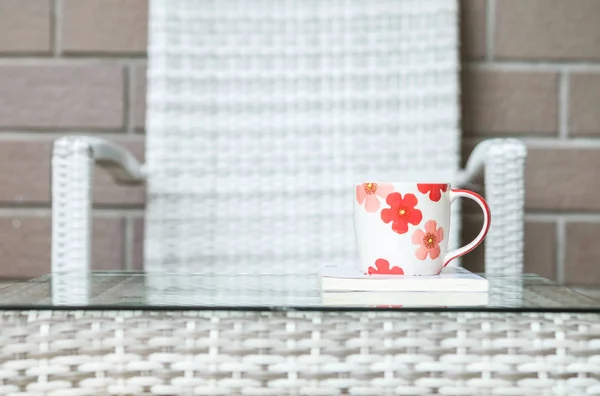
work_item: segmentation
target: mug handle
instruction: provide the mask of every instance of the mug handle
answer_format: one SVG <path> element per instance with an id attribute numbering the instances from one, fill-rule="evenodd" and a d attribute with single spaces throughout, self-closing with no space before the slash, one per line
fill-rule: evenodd
<path id="1" fill-rule="evenodd" d="M 468 190 L 460 189 L 451 189 L 449 193 L 450 205 L 458 198 L 468 198 L 476 202 L 482 209 L 484 216 L 482 228 L 476 238 L 468 244 L 460 248 L 447 252 L 444 258 L 444 268 L 452 260 L 458 257 L 465 255 L 473 250 L 482 242 L 489 230 L 491 218 L 491 214 L 490 209 L 483 197 L 476 193 Z"/>

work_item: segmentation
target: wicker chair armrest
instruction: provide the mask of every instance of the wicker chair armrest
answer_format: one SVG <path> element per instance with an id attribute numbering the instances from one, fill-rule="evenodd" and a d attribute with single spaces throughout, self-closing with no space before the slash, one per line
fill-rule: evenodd
<path id="1" fill-rule="evenodd" d="M 103 139 L 83 136 L 61 137 L 54 142 L 52 160 L 52 271 L 56 273 L 79 273 L 89 271 L 91 263 L 90 251 L 91 229 L 91 208 L 93 185 L 93 170 L 95 163 L 106 169 L 118 183 L 139 184 L 144 180 L 143 167 L 127 150 Z"/>
<path id="2" fill-rule="evenodd" d="M 524 143 L 516 139 L 489 139 L 478 144 L 468 160 L 465 169 L 461 175 L 459 184 L 466 185 L 477 182 L 483 174 L 484 180 L 484 193 L 492 213 L 491 227 L 485 242 L 485 269 L 487 275 L 517 275 L 523 273 L 524 223 L 525 189 L 524 172 L 527 150 Z"/>

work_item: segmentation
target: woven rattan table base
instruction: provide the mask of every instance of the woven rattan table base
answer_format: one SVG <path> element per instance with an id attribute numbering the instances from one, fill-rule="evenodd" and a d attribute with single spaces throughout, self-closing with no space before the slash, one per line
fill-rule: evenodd
<path id="1" fill-rule="evenodd" d="M 80 310 L 33 311 L 5 311 L 0 314 L 0 395 L 16 394 L 99 395 L 337 395 L 421 395 L 430 394 L 463 395 L 600 394 L 600 316 L 596 314 L 450 312 L 446 313 L 393 311 L 357 312 L 217 311 L 105 311 Z"/>

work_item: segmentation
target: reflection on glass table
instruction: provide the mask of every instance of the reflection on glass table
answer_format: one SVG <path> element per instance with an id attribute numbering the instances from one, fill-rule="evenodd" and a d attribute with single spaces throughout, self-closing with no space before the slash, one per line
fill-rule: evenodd
<path id="1" fill-rule="evenodd" d="M 427 394 L 546 394 L 541 389 L 553 389 L 553 394 L 580 395 L 600 387 L 600 303 L 536 275 L 490 277 L 487 305 L 472 307 L 415 304 L 398 309 L 395 303 L 381 304 L 328 305 L 323 299 L 318 275 L 233 275 L 199 274 L 191 275 L 103 272 L 89 274 L 54 274 L 0 289 L 0 361 L 8 374 L 0 389 L 12 392 L 51 388 L 57 394 L 256 394 L 263 395 L 308 394 L 416 395 Z"/>
<path id="2" fill-rule="evenodd" d="M 25 283 L 16 284 L 0 289 L 0 308 L 47 308 L 72 306 L 123 309 L 164 308 L 171 307 L 201 309 L 282 309 L 333 310 L 376 308 L 387 306 L 398 307 L 396 300 L 380 301 L 376 304 L 355 302 L 346 304 L 332 304 L 330 299 L 324 299 L 320 286 L 320 278 L 316 275 L 298 275 L 254 274 L 250 275 L 210 274 L 149 274 L 141 272 L 95 272 L 87 274 L 64 274 L 56 273 L 40 277 Z M 482 310 L 510 309 L 537 310 L 557 310 L 600 309 L 600 303 L 547 279 L 534 275 L 527 274 L 522 276 L 488 276 L 489 291 L 483 304 L 448 305 L 442 300 L 438 305 L 429 298 L 419 299 L 417 292 L 403 308 L 411 308 L 461 310 L 470 308 Z"/>

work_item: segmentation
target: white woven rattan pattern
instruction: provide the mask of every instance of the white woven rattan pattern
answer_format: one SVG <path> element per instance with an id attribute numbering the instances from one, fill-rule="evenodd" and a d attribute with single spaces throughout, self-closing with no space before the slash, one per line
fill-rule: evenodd
<path id="1" fill-rule="evenodd" d="M 84 139 L 58 139 L 53 146 L 52 169 L 52 271 L 86 274 L 90 269 L 90 249 L 91 207 L 94 163 L 89 143 Z"/>
<path id="2" fill-rule="evenodd" d="M 346 312 L 264 312 L 206 311 L 202 312 L 116 311 L 23 311 L 0 313 L 0 394 L 55 395 L 359 395 L 579 395 L 600 393 L 600 316 L 593 314 Z"/>
<path id="3" fill-rule="evenodd" d="M 459 166 L 457 1 L 440 0 L 367 1 L 357 0 L 254 0 L 250 1 L 156 0 L 151 3 L 148 82 L 147 155 L 148 196 L 146 218 L 145 268 L 150 271 L 195 272 L 199 258 L 218 269 L 221 262 L 240 264 L 233 271 L 317 272 L 322 263 L 348 265 L 355 257 L 352 217 L 353 183 L 372 179 L 398 181 L 424 174 L 455 175 Z"/>
<path id="4" fill-rule="evenodd" d="M 522 142 L 510 139 L 490 140 L 488 155 L 485 161 L 485 191 L 486 199 L 493 214 L 493 224 L 486 239 L 485 252 L 486 261 L 485 266 L 486 274 L 491 276 L 506 275 L 517 275 L 523 273 L 524 227 L 525 185 L 524 173 L 526 153 L 525 147 Z"/>

